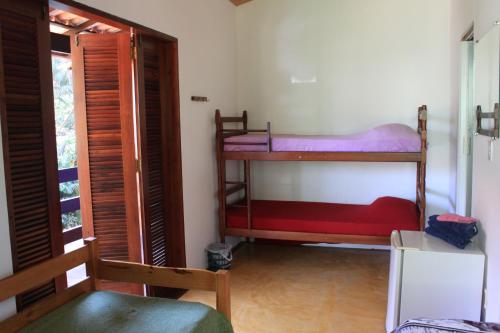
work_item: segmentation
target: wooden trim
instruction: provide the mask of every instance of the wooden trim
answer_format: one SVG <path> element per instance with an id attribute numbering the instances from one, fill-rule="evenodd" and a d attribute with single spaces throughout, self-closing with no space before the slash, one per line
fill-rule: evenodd
<path id="1" fill-rule="evenodd" d="M 98 264 L 98 278 L 108 280 L 131 283 L 143 283 L 147 285 L 161 287 L 181 289 L 194 289 L 210 291 L 216 291 L 217 301 L 217 310 L 225 314 L 230 321 L 229 271 L 219 271 L 215 273 L 207 270 L 163 267 L 146 265 L 134 263 L 99 259 Z"/>
<path id="2" fill-rule="evenodd" d="M 1 322 L 0 323 L 0 331 L 5 333 L 16 332 L 20 330 L 24 327 L 61 306 L 70 301 L 87 292 L 91 291 L 90 279 L 87 278 L 75 285 L 58 293 L 48 297 L 13 316 Z"/>
<path id="3" fill-rule="evenodd" d="M 218 199 L 219 204 L 218 208 L 219 216 L 219 233 L 220 241 L 225 242 L 226 211 L 226 202 L 227 198 L 226 193 L 226 164 L 225 160 L 222 156 L 223 152 L 223 118 L 222 118 L 219 110 L 216 110 L 215 114 L 216 132 L 216 157 L 217 161 L 218 181 Z M 244 112 L 244 116 L 247 114 Z M 245 119 L 245 117 L 241 120 Z"/>
<path id="4" fill-rule="evenodd" d="M 247 227 L 250 231 L 252 228 L 252 200 L 251 179 L 251 161 L 249 160 L 245 160 L 244 163 L 244 170 L 245 174 L 244 176 L 246 188 L 245 195 L 247 211 Z"/>
<path id="5" fill-rule="evenodd" d="M 266 161 L 342 161 L 365 162 L 420 162 L 422 157 L 420 152 L 411 153 L 369 152 L 277 152 L 273 151 L 269 152 L 248 152 L 226 151 L 222 153 L 222 159 L 227 160 L 243 160 Z"/>
<path id="6" fill-rule="evenodd" d="M 127 262 L 100 259 L 97 264 L 98 270 L 97 276 L 99 279 L 123 282 L 132 283 L 142 283 L 153 286 L 186 289 L 194 289 L 210 291 L 215 291 L 215 273 L 206 270 L 177 268 L 163 267 Z"/>
<path id="7" fill-rule="evenodd" d="M 72 268 L 87 262 L 90 259 L 89 248 L 86 244 L 84 246 L 67 254 L 58 256 L 26 269 L 6 278 L 0 280 L 0 301 L 3 301 L 9 298 L 29 290 L 49 281 L 54 278 L 63 274 Z"/>
<path id="8" fill-rule="evenodd" d="M 162 46 L 160 51 L 160 78 L 162 114 L 166 119 L 161 122 L 166 126 L 163 132 L 162 142 L 167 151 L 165 162 L 167 163 L 166 184 L 167 196 L 165 201 L 168 217 L 170 221 L 167 225 L 167 247 L 169 258 L 169 265 L 177 267 L 186 267 L 184 218 L 183 191 L 182 160 L 180 110 L 179 75 L 178 44 L 176 40 L 168 42 L 162 42 Z"/>
<path id="9" fill-rule="evenodd" d="M 228 236 L 246 237 L 277 240 L 298 241 L 316 243 L 347 243 L 358 244 L 381 245 L 390 245 L 390 236 L 351 235 L 318 233 L 297 232 L 287 231 L 280 231 L 264 230 L 236 228 L 226 228 L 224 233 Z"/>

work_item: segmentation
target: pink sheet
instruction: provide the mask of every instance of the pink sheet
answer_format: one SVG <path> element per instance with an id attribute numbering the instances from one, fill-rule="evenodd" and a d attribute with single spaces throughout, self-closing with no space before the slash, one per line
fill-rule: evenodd
<path id="1" fill-rule="evenodd" d="M 408 126 L 401 124 L 389 124 L 376 127 L 366 132 L 350 135 L 272 135 L 272 151 L 323 152 L 420 152 L 421 146 L 420 138 L 419 134 Z M 267 146 L 258 144 L 267 142 L 267 137 L 263 134 L 248 134 L 244 135 L 230 137 L 225 139 L 224 151 L 267 151 Z M 237 143 L 245 143 L 245 145 L 240 145 Z"/>

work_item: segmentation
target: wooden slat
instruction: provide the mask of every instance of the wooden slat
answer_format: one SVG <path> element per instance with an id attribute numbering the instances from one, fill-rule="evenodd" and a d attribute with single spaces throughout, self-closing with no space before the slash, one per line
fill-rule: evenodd
<path id="1" fill-rule="evenodd" d="M 331 234 L 323 233 L 310 233 L 302 232 L 282 231 L 260 230 L 253 229 L 251 230 L 239 228 L 225 228 L 225 234 L 229 236 L 249 237 L 267 239 L 298 241 L 316 243 L 340 243 L 363 244 L 373 244 L 386 245 L 390 244 L 390 237 L 380 236 L 354 235 Z"/>
<path id="2" fill-rule="evenodd" d="M 26 269 L 4 279 L 0 280 L 0 301 L 2 301 L 31 289 L 37 287 L 41 284 L 50 280 L 81 264 L 86 263 L 89 259 L 89 251 L 88 246 L 83 246 L 83 247 L 64 255 L 53 258 Z"/>
<path id="3" fill-rule="evenodd" d="M 98 263 L 97 277 L 100 279 L 133 283 L 143 283 L 152 286 L 186 289 L 195 289 L 211 291 L 216 291 L 215 278 L 215 273 L 205 270 L 177 268 L 172 268 L 146 265 L 134 263 L 115 261 L 100 259 Z"/>
<path id="4" fill-rule="evenodd" d="M 12 317 L 0 322 L 0 332 L 10 333 L 11 332 L 16 332 L 45 315 L 84 293 L 91 291 L 90 279 L 87 278 L 73 286 L 54 295 L 52 295 L 33 305 L 27 308 L 23 311 Z"/>
<path id="5" fill-rule="evenodd" d="M 234 122 L 238 123 L 243 122 L 243 117 L 221 117 L 221 121 L 224 123 L 229 123 Z"/>
<path id="6" fill-rule="evenodd" d="M 282 161 L 342 161 L 365 162 L 417 162 L 421 160 L 421 152 L 411 153 L 391 153 L 351 152 L 269 152 L 243 152 L 227 151 L 222 153 L 222 158 L 226 160 L 239 160 Z"/>
<path id="7" fill-rule="evenodd" d="M 59 191 L 58 183 L 51 69 L 50 36 L 47 17 L 41 15 L 48 4 L 44 1 L 9 1 L 0 2 L 1 47 L 0 74 L 1 116 L 9 218 L 14 272 L 17 272 L 63 252 L 62 227 L 60 216 Z M 61 277 L 37 289 L 17 297 L 17 304 L 19 310 L 54 292 L 65 285 L 65 278 Z"/>

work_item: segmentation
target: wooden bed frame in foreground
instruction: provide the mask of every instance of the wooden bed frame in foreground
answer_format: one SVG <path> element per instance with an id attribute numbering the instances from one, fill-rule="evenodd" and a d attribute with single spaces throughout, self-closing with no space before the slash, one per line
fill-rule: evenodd
<path id="1" fill-rule="evenodd" d="M 100 280 L 109 280 L 113 281 L 144 284 L 154 286 L 184 289 L 196 289 L 216 292 L 216 306 L 218 311 L 226 315 L 229 320 L 231 319 L 229 272 L 221 270 L 215 273 L 207 270 L 158 267 L 126 262 L 99 259 L 99 253 L 96 238 L 87 238 L 83 247 L 76 250 L 49 260 L 19 272 L 0 281 L 0 302 L 43 284 L 73 268 L 85 263 L 88 275 L 83 281 L 56 294 L 48 297 L 0 323 L 0 332 L 16 332 L 32 322 L 81 295 L 99 289 Z"/>
<path id="2" fill-rule="evenodd" d="M 425 227 L 426 189 L 425 181 L 426 175 L 427 147 L 427 106 L 424 105 L 418 108 L 418 131 L 421 141 L 421 152 L 280 152 L 272 150 L 272 144 L 271 127 L 268 121 L 266 129 L 256 130 L 248 129 L 247 123 L 248 119 L 246 110 L 241 117 L 222 117 L 219 110 L 216 110 L 215 120 L 216 126 L 216 149 L 218 169 L 219 229 L 221 239 L 223 242 L 226 236 L 234 236 L 320 243 L 390 244 L 390 236 L 351 235 L 267 230 L 254 229 L 252 225 L 251 196 L 251 185 L 250 175 L 251 161 L 344 161 L 367 162 L 413 162 L 417 164 L 416 181 L 416 204 L 418 209 L 420 230 Z M 247 228 L 227 228 L 226 220 L 227 197 L 244 189 L 247 212 Z M 267 151 L 224 151 L 224 140 L 229 137 L 248 134 L 249 133 L 263 133 L 267 138 L 266 142 L 259 144 L 251 143 L 251 145 L 264 145 Z M 227 181 L 226 176 L 226 163 L 229 160 L 244 161 L 244 181 Z M 228 129 L 223 127 L 227 123 L 242 127 L 238 129 Z M 246 145 L 241 143 L 230 143 L 234 145 Z"/>

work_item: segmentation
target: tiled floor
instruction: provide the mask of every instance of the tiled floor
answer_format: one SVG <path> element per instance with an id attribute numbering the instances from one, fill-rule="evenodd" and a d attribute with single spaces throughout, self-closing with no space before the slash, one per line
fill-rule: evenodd
<path id="1" fill-rule="evenodd" d="M 232 310 L 232 322 L 237 333 L 348 333 L 384 333 L 389 259 L 389 252 L 377 250 L 360 250 L 255 244 L 245 244 L 236 254 L 231 276 Z M 181 299 L 192 301 L 198 301 L 214 306 L 215 300 L 214 293 L 190 291 Z"/>

